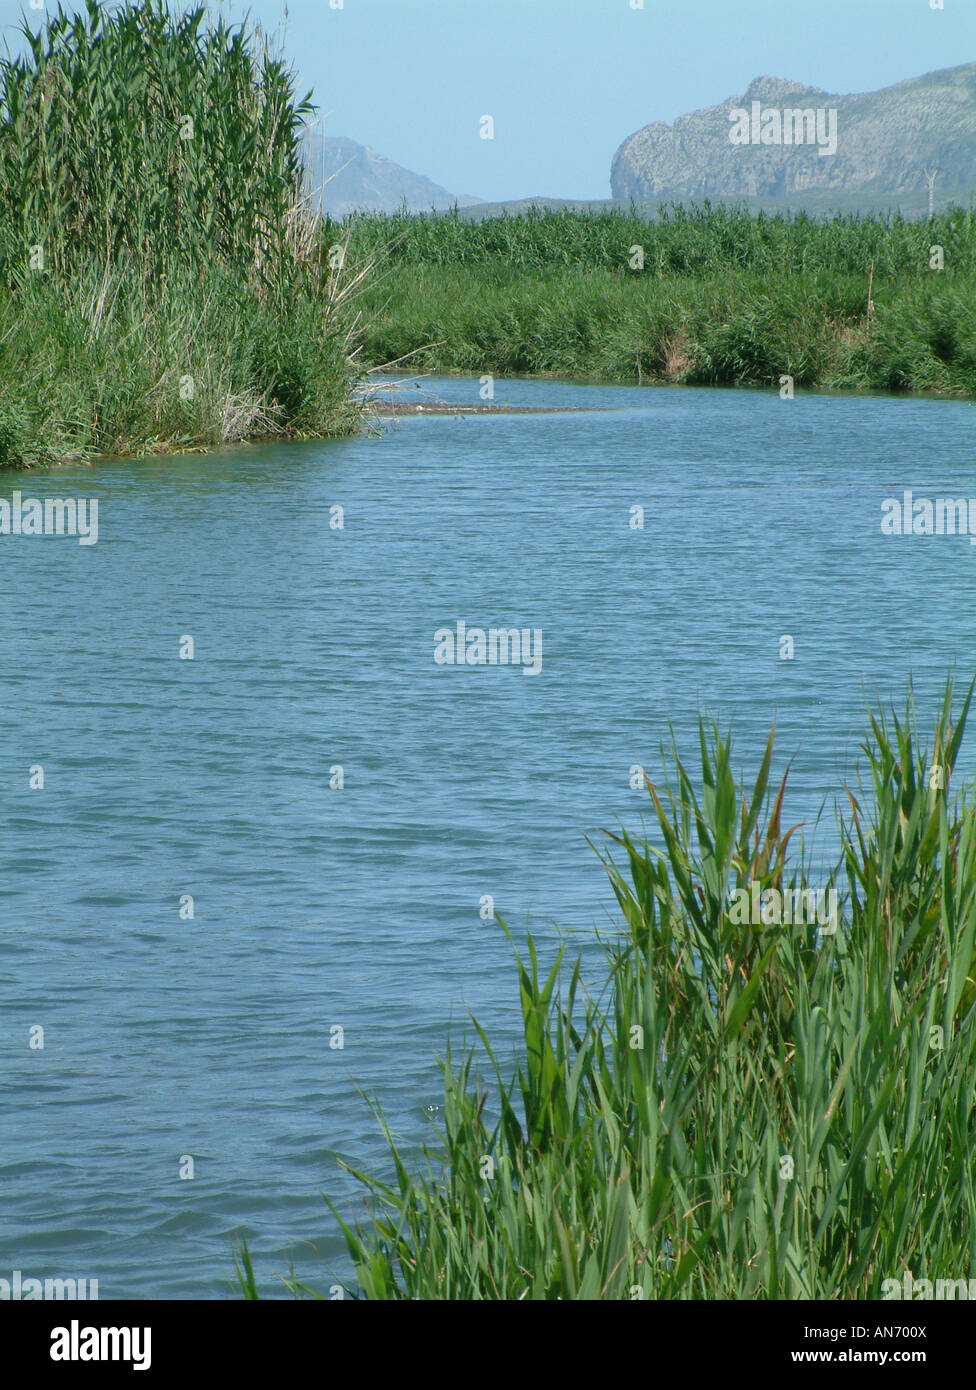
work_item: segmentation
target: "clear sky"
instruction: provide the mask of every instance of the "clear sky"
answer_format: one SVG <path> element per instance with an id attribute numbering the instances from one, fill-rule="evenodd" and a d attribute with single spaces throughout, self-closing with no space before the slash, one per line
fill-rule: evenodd
<path id="1" fill-rule="evenodd" d="M 939 68 L 976 60 L 976 0 L 944 0 L 943 10 L 932 10 L 932 0 L 643 0 L 643 10 L 630 7 L 639 0 L 340 0 L 287 1 L 286 52 L 327 116 L 327 133 L 351 137 L 455 192 L 493 200 L 538 195 L 586 199 L 609 197 L 609 164 L 620 141 L 650 121 L 674 117 L 742 92 L 753 77 L 772 73 L 840 93 L 871 90 Z M 248 11 L 271 32 L 282 25 L 287 0 L 208 0 L 208 7 L 239 19 Z M 0 26 L 14 23 L 30 0 L 0 0 Z M 480 139 L 480 119 L 488 114 L 495 120 L 495 139 Z M 82 0 L 66 0 L 66 9 L 84 9 Z"/>

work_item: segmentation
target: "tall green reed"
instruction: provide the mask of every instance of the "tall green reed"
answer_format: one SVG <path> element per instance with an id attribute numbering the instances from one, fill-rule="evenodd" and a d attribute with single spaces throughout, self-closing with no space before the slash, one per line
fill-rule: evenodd
<path id="1" fill-rule="evenodd" d="M 260 31 L 212 18 L 203 4 L 173 14 L 163 0 L 87 1 L 83 14 L 67 13 L 61 5 L 34 29 L 26 16 L 21 24 L 22 53 L 0 59 L 0 467 L 33 465 L 92 453 L 200 446 L 272 433 L 295 435 L 346 432 L 361 417 L 350 392 L 356 365 L 357 296 L 365 267 L 344 260 L 345 238 L 315 215 L 306 186 L 304 144 L 311 98 L 298 99 L 293 74 Z"/>
<path id="2" fill-rule="evenodd" d="M 85 14 L 66 13 L 61 5 L 38 31 L 24 18 L 20 30 L 27 54 L 0 60 L 0 183 L 4 191 L 2 272 L 10 273 L 27 260 L 28 246 L 40 246 L 52 271 L 62 274 L 91 258 L 104 266 L 121 259 L 155 279 L 177 267 L 199 269 L 217 261 L 248 267 L 265 278 L 288 257 L 289 216 L 299 196 L 302 175 L 301 137 L 312 103 L 296 98 L 293 76 L 267 46 L 220 18 L 208 25 L 203 4 L 173 17 L 163 0 L 147 0 L 112 8 L 96 0 L 87 0 Z"/>
<path id="3" fill-rule="evenodd" d="M 937 242 L 946 250 L 946 265 L 972 275 L 976 268 L 976 210 L 952 207 L 928 222 L 911 221 L 898 215 L 838 215 L 824 220 L 801 214 L 750 213 L 743 208 L 711 205 L 707 200 L 701 205 L 668 204 L 652 219 L 618 209 L 599 212 L 530 210 L 476 221 L 458 212 L 396 215 L 365 214 L 355 218 L 354 245 L 375 252 L 390 246 L 389 258 L 399 266 L 489 267 L 495 270 L 543 273 L 566 269 L 615 272 L 631 279 L 632 246 L 643 248 L 643 278 L 694 275 L 705 279 L 740 270 L 808 276 L 823 272 L 863 275 L 866 291 L 868 269 L 873 259 L 879 280 L 914 275 L 929 261 L 929 247 Z"/>

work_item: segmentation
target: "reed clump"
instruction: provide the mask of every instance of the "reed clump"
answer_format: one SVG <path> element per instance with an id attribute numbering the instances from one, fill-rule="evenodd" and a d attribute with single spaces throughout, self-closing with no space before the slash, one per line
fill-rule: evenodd
<path id="1" fill-rule="evenodd" d="M 303 435 L 345 432 L 358 416 L 350 398 L 358 273 L 341 265 L 304 189 L 303 147 L 311 102 L 297 97 L 292 74 L 261 32 L 210 19 L 203 4 L 174 15 L 162 0 L 128 0 L 122 6 L 87 0 L 84 14 L 52 12 L 35 31 L 26 17 L 21 23 L 22 54 L 0 57 L 0 466 L 22 466 L 88 455 L 210 445 L 265 434 Z"/>
<path id="2" fill-rule="evenodd" d="M 355 1270 L 354 1295 L 371 1299 L 840 1299 L 881 1297 L 886 1279 L 971 1277 L 976 1236 L 976 801 L 951 789 L 973 687 L 955 717 L 949 686 L 928 749 L 921 744 L 910 698 L 903 717 L 882 712 L 870 716 L 861 781 L 842 792 L 839 860 L 814 891 L 840 894 L 834 933 L 819 906 L 816 921 L 786 923 L 770 895 L 812 889 L 787 813 L 787 778 L 772 781 L 773 735 L 752 785 L 736 783 L 728 738 L 702 724 L 697 772 L 671 747 L 663 786 L 650 786 L 656 841 L 613 833 L 604 859 L 619 911 L 619 932 L 602 943 L 608 981 L 601 993 L 587 993 L 580 957 L 540 970 L 533 938 L 516 961 L 523 1034 L 513 1075 L 480 1024 L 476 1048 L 443 1062 L 444 1093 L 435 1136 L 417 1158 L 382 1123 L 391 1163 L 388 1179 L 351 1169 L 367 1192 L 371 1213 L 356 1225 L 340 1220 Z M 755 884 L 762 917 L 743 926 L 733 907 L 740 889 L 750 898 Z M 259 1292 L 245 1260 L 241 1284 L 248 1298 Z"/>
<path id="3" fill-rule="evenodd" d="M 776 385 L 784 373 L 805 387 L 976 394 L 976 211 L 955 207 L 924 223 L 893 216 L 839 216 L 827 221 L 706 205 L 666 207 L 653 222 L 617 210 L 600 213 L 537 211 L 474 222 L 456 213 L 356 219 L 351 238 L 357 254 L 383 254 L 389 273 L 372 287 L 364 352 L 375 364 L 411 356 L 411 365 L 431 371 L 572 376 L 622 383 L 658 382 Z M 867 314 L 870 266 L 874 264 L 873 313 Z"/>

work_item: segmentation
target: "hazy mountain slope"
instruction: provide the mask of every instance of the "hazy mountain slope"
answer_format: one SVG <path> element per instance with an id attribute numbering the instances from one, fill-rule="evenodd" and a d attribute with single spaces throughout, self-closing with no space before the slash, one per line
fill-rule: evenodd
<path id="1" fill-rule="evenodd" d="M 776 77 L 757 77 L 743 95 L 678 118 L 672 127 L 661 121 L 647 125 L 622 143 L 612 161 L 611 188 L 614 199 L 786 196 L 809 192 L 898 194 L 925 188 L 925 170 L 939 169 L 936 187 L 942 192 L 972 185 L 976 168 L 976 62 L 927 74 L 869 94 L 837 95 Z M 837 152 L 821 157 L 817 145 L 732 144 L 729 113 L 734 107 L 751 110 L 754 100 L 766 108 L 837 109 Z"/>
<path id="2" fill-rule="evenodd" d="M 311 188 L 318 191 L 325 177 L 325 209 L 336 218 L 357 210 L 392 212 L 400 210 L 405 201 L 410 212 L 449 208 L 456 203 L 462 207 L 478 202 L 475 198 L 452 194 L 426 177 L 413 173 L 367 147 L 345 137 L 327 137 L 324 142 L 324 165 L 322 135 L 311 133 L 307 145 L 307 163 Z"/>

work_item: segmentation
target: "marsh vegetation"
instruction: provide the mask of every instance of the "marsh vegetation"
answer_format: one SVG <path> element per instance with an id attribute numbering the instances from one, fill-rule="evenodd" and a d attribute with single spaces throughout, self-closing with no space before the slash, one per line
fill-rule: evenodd
<path id="1" fill-rule="evenodd" d="M 836 933 L 771 918 L 743 926 L 729 909 L 736 892 L 758 883 L 764 895 L 811 888 L 789 817 L 788 777 L 772 782 L 773 736 L 752 785 L 736 784 L 729 740 L 702 723 L 696 769 L 670 748 L 665 783 L 649 787 L 657 833 L 649 839 L 611 833 L 604 857 L 620 929 L 603 941 L 607 977 L 601 990 L 587 990 L 580 960 L 559 955 L 544 972 L 532 936 L 514 961 L 524 1031 L 516 1067 L 510 1069 L 485 1029 L 473 1022 L 476 1045 L 443 1061 L 444 1087 L 436 1134 L 417 1156 L 379 1119 L 389 1151 L 389 1177 L 357 1172 L 372 1206 L 365 1222 L 342 1221 L 360 1295 L 370 1299 L 839 1299 L 880 1297 L 885 1279 L 967 1276 L 976 1239 L 976 1190 L 971 1159 L 976 1119 L 976 800 L 950 791 L 972 692 L 954 718 L 949 688 L 930 744 L 922 745 L 910 700 L 904 714 L 872 714 L 863 748 L 862 781 L 840 789 L 840 859 L 827 881 L 842 894 Z M 246 1254 L 240 1272 L 245 1294 L 258 1296 Z"/>
<path id="2" fill-rule="evenodd" d="M 303 144 L 311 103 L 297 98 L 293 75 L 263 34 L 209 19 L 204 5 L 172 16 L 161 0 L 139 0 L 120 8 L 89 0 L 85 14 L 53 13 L 37 31 L 22 21 L 22 52 L 0 60 L 0 467 L 60 461 L 97 452 L 124 453 L 204 446 L 272 434 L 299 436 L 346 432 L 359 417 L 350 395 L 355 279 L 329 258 L 322 225 L 304 192 Z"/>
<path id="3" fill-rule="evenodd" d="M 629 384 L 644 382 L 775 385 L 788 373 L 800 387 L 976 394 L 976 212 L 955 208 L 925 223 L 900 218 L 773 216 L 706 206 L 665 208 L 654 222 L 619 212 L 536 212 L 475 222 L 456 214 L 358 218 L 353 229 L 353 255 L 381 255 L 385 273 L 376 276 L 368 292 L 365 354 L 375 363 L 408 357 L 412 368 L 443 372 L 573 376 Z"/>

